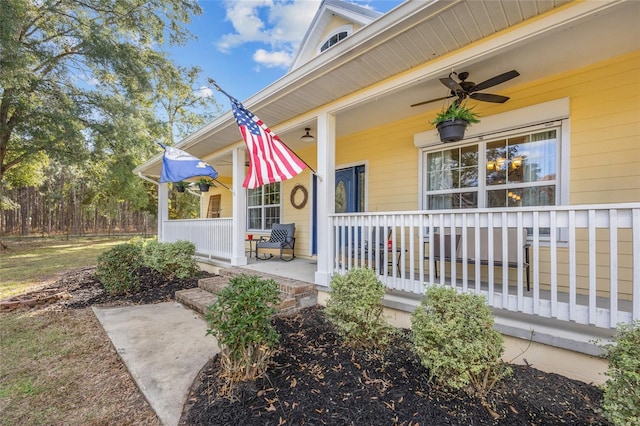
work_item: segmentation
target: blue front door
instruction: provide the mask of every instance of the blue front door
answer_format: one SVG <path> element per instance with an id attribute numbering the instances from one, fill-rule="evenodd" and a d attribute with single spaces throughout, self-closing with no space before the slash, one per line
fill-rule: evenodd
<path id="1" fill-rule="evenodd" d="M 348 168 L 336 170 L 335 183 L 335 213 L 347 213 L 364 211 L 364 166 L 357 166 Z M 313 178 L 313 196 L 312 200 L 313 204 L 312 223 L 312 254 L 317 254 L 317 215 L 316 192 L 317 184 L 316 175 Z"/>
<path id="2" fill-rule="evenodd" d="M 335 192 L 335 213 L 347 213 L 364 211 L 364 166 L 349 167 L 351 168 L 341 169 L 336 171 L 335 183 L 336 187 Z"/>

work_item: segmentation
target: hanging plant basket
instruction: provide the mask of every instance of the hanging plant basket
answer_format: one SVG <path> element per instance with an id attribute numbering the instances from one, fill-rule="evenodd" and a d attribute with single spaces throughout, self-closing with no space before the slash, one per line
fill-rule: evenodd
<path id="1" fill-rule="evenodd" d="M 174 187 L 178 193 L 184 193 L 186 188 L 186 184 L 183 182 L 176 182 L 178 183 L 174 183 Z"/>
<path id="2" fill-rule="evenodd" d="M 451 142 L 455 142 L 459 141 L 463 139 L 468 122 L 459 118 L 454 120 L 449 120 L 438 123 L 436 127 L 438 131 L 440 136 L 440 140 L 445 143 Z"/>
<path id="3" fill-rule="evenodd" d="M 209 184 L 199 183 L 199 188 L 200 192 L 208 192 L 209 190 L 210 185 Z"/>

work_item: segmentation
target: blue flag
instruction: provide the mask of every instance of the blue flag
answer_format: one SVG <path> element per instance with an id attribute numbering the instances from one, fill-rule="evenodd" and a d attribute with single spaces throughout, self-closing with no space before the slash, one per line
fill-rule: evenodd
<path id="1" fill-rule="evenodd" d="M 161 183 L 168 182 L 178 182 L 188 178 L 199 176 L 207 176 L 216 179 L 219 173 L 211 166 L 198 158 L 191 155 L 186 152 L 179 149 L 164 145 L 158 142 L 158 143 L 165 151 L 163 158 L 163 165 L 160 180 Z"/>

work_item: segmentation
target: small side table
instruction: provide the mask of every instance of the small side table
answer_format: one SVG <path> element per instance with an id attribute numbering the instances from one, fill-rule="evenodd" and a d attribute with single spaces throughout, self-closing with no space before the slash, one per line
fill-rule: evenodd
<path id="1" fill-rule="evenodd" d="M 254 252 L 254 243 L 255 243 L 260 240 L 253 238 L 255 239 L 245 239 L 245 242 L 249 242 L 249 258 L 251 258 Z M 245 253 L 246 255 L 246 252 Z"/>

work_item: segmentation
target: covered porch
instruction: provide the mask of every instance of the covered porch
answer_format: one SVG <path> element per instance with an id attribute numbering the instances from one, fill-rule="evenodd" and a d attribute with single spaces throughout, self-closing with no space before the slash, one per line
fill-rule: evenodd
<path id="1" fill-rule="evenodd" d="M 385 303 L 389 307 L 411 312 L 428 285 L 452 285 L 460 290 L 484 295 L 499 317 L 510 318 L 503 326 L 524 338 L 533 330 L 549 327 L 557 334 L 572 330 L 596 338 L 610 335 L 618 323 L 640 319 L 640 203 L 628 204 L 531 208 L 487 209 L 339 214 L 329 215 L 329 247 L 315 258 L 301 257 L 290 263 L 274 259 L 259 262 L 247 252 L 248 268 L 315 282 L 319 291 L 328 290 L 327 284 L 316 278 L 345 272 L 353 267 L 373 267 L 389 290 Z M 163 222 L 165 240 L 188 239 L 196 244 L 198 254 L 207 260 L 231 264 L 232 241 L 232 219 L 200 219 Z M 329 270 L 321 270 L 323 263 Z"/>

